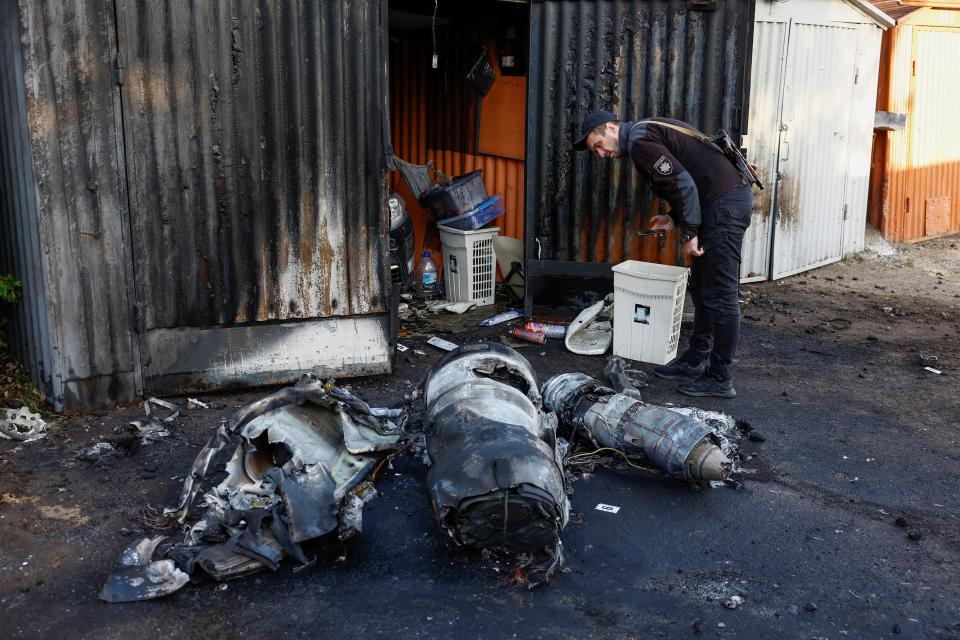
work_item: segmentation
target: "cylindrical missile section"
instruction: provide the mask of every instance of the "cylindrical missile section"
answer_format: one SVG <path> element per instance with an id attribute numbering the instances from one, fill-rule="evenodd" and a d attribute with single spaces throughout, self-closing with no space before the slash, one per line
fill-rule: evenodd
<path id="1" fill-rule="evenodd" d="M 713 440 L 713 430 L 704 423 L 664 407 L 647 404 L 603 386 L 598 380 L 581 373 L 568 373 L 555 376 L 543 385 L 544 408 L 557 414 L 561 425 L 568 433 L 576 430 L 587 435 L 599 446 L 617 449 L 629 456 L 643 456 L 655 466 L 672 477 L 698 482 L 721 481 L 728 477 L 732 468 L 731 462 Z"/>
<path id="2" fill-rule="evenodd" d="M 426 480 L 439 525 L 461 544 L 478 548 L 499 548 L 527 552 L 555 543 L 568 519 L 569 510 L 560 455 L 556 445 L 556 418 L 543 414 L 539 386 L 530 363 L 514 350 L 498 343 L 478 343 L 451 352 L 432 369 L 424 383 L 427 429 L 427 451 L 432 464 Z"/>

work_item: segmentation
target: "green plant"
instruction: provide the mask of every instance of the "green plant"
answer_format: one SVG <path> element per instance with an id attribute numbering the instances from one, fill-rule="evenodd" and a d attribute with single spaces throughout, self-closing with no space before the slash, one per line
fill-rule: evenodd
<path id="1" fill-rule="evenodd" d="M 0 301 L 11 303 L 15 303 L 19 301 L 20 297 L 20 292 L 21 282 L 17 280 L 11 275 L 0 275 Z"/>
<path id="2" fill-rule="evenodd" d="M 21 294 L 20 295 L 21 282 L 15 279 L 13 275 L 5 274 L 0 276 L 0 302 L 14 304 L 19 301 Z M 0 348 L 4 348 L 7 346 L 4 336 L 4 329 L 6 322 L 6 318 L 0 318 Z"/>

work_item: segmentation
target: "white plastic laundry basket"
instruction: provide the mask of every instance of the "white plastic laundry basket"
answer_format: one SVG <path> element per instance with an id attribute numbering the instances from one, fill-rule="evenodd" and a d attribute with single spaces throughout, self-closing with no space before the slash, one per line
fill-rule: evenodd
<path id="1" fill-rule="evenodd" d="M 485 228 L 467 231 L 445 228 L 441 225 L 439 229 L 444 257 L 444 275 L 447 300 L 453 302 L 474 302 L 480 306 L 493 304 L 495 297 L 496 257 L 492 239 L 498 235 L 499 227 Z"/>
<path id="2" fill-rule="evenodd" d="M 674 359 L 677 354 L 684 299 L 689 272 L 687 268 L 637 261 L 626 261 L 612 267 L 614 274 L 614 319 L 613 354 L 634 360 L 656 364 L 665 364 Z"/>

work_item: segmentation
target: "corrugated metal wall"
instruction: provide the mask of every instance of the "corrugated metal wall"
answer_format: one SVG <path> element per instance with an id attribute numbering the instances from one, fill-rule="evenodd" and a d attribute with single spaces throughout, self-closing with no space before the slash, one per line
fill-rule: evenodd
<path id="1" fill-rule="evenodd" d="M 25 299 L 14 327 L 18 353 L 48 381 L 55 407 L 85 407 L 132 400 L 145 389 L 157 392 L 287 381 L 309 368 L 329 375 L 382 373 L 389 370 L 386 246 L 386 4 L 381 0 L 342 0 L 338 2 L 229 1 L 156 3 L 141 0 L 3 2 L 2 166 L 4 219 L 3 264 L 25 280 Z M 281 324 L 264 321 L 312 320 Z"/>
<path id="2" fill-rule="evenodd" d="M 406 161 L 422 165 L 432 158 L 438 168 L 450 176 L 461 175 L 478 168 L 483 170 L 484 183 L 490 195 L 499 194 L 504 198 L 505 212 L 495 223 L 500 229 L 500 235 L 523 239 L 524 164 L 522 160 L 473 153 L 475 146 L 476 93 L 459 72 L 465 61 L 467 70 L 475 58 L 472 44 L 486 43 L 491 52 L 495 52 L 495 44 L 487 31 L 473 27 L 464 29 L 443 29 L 437 34 L 441 62 L 451 68 L 431 69 L 432 50 L 429 33 L 418 32 L 396 33 L 390 49 L 390 79 L 391 139 L 395 154 Z M 434 217 L 420 207 L 397 172 L 390 172 L 390 187 L 403 197 L 415 226 L 416 248 L 418 254 L 425 247 L 435 251 L 440 248 L 438 237 L 430 226 Z M 469 60 L 461 59 L 468 54 Z"/>
<path id="3" fill-rule="evenodd" d="M 116 80 L 115 6 L 113 0 L 41 0 L 19 3 L 24 83 L 39 216 L 38 225 L 51 333 L 53 399 L 56 405 L 103 404 L 134 398 L 137 388 L 138 352 L 132 336 L 126 185 L 124 178 L 119 90 Z"/>
<path id="4" fill-rule="evenodd" d="M 22 284 L 22 301 L 14 307 L 3 309 L 4 303 L 0 302 L 0 311 L 7 311 L 9 320 L 5 332 L 10 349 L 28 369 L 43 391 L 49 394 L 52 390 L 50 377 L 51 367 L 50 330 L 47 314 L 46 294 L 43 277 L 38 222 L 39 217 L 27 123 L 26 97 L 22 80 L 23 68 L 17 7 L 14 2 L 0 2 L 0 67 L 4 70 L 0 75 L 0 275 L 13 274 Z"/>
<path id="5" fill-rule="evenodd" d="M 886 169 L 889 138 L 887 132 L 877 130 L 873 131 L 873 141 L 869 181 L 867 211 L 867 223 L 879 229 L 882 224 L 881 218 L 886 186 Z M 877 93 L 875 103 L 875 111 L 885 111 L 890 101 L 891 59 L 892 50 L 891 43 L 898 33 L 898 28 L 889 28 L 882 33 L 880 48 L 879 67 L 877 76 Z"/>
<path id="6" fill-rule="evenodd" d="M 910 170 L 909 149 L 909 127 L 887 133 L 887 159 L 883 178 L 885 183 L 883 200 L 881 206 L 881 230 L 884 236 L 892 240 L 905 240 L 912 237 L 919 237 L 916 232 L 908 232 L 907 226 L 908 218 L 905 214 L 906 197 L 901 176 Z M 883 110 L 899 113 L 906 113 L 909 121 L 912 106 L 910 102 L 913 72 L 912 56 L 913 26 L 898 26 L 894 29 L 889 76 L 889 108 Z"/>
<path id="7" fill-rule="evenodd" d="M 769 271 L 770 236 L 772 232 L 772 208 L 777 186 L 776 177 L 779 148 L 779 131 L 783 78 L 786 60 L 789 23 L 785 20 L 759 20 L 755 23 L 752 55 L 749 114 L 749 137 L 747 145 L 747 158 L 757 169 L 765 190 L 754 190 L 754 208 L 751 224 L 746 233 L 742 249 L 741 278 L 750 281 L 767 279 Z"/>
<path id="8" fill-rule="evenodd" d="M 883 30 L 869 22 L 860 25 L 857 58 L 857 82 L 851 104 L 852 113 L 850 131 L 851 146 L 845 199 L 848 206 L 843 235 L 843 255 L 862 251 L 864 246 L 870 183 L 872 145 L 874 140 L 873 130 L 877 89 L 880 64 L 880 52 Z"/>
<path id="9" fill-rule="evenodd" d="M 672 263 L 676 256 L 673 241 L 660 251 L 655 241 L 642 241 L 636 235 L 656 208 L 652 196 L 627 161 L 600 162 L 585 153 L 569 154 L 569 146 L 576 137 L 584 114 L 603 107 L 633 120 L 654 114 L 682 119 L 710 133 L 723 126 L 735 136 L 743 132 L 745 80 L 748 67 L 754 2 L 743 0 L 713 3 L 706 10 L 681 0 L 604 0 L 599 2 L 546 0 L 532 3 L 528 105 L 526 210 L 528 235 L 528 272 L 532 258 L 559 261 L 616 262 L 630 257 Z"/>
<path id="10" fill-rule="evenodd" d="M 950 198 L 951 203 L 947 233 L 960 230 L 960 127 L 956 126 L 956 109 L 960 102 L 960 86 L 957 66 L 960 62 L 960 29 L 918 29 L 916 34 L 915 57 L 918 68 L 913 102 L 915 111 L 909 123 L 912 135 L 910 158 L 915 171 L 912 204 L 919 211 L 929 198 Z M 929 236 L 939 233 L 927 226 L 922 235 Z"/>
<path id="11" fill-rule="evenodd" d="M 888 132 L 879 131 L 874 134 L 875 142 L 870 182 L 871 196 L 869 218 L 888 239 L 904 240 L 903 232 L 898 227 L 903 220 L 902 215 L 891 210 L 891 176 L 907 167 L 906 156 L 908 136 L 906 129 Z M 908 25 L 899 25 L 886 31 L 883 38 L 876 110 L 906 113 L 912 74 L 912 27 Z M 905 48 L 901 41 L 908 42 Z"/>
<path id="12" fill-rule="evenodd" d="M 907 125 L 901 130 L 877 134 L 887 139 L 880 142 L 871 177 L 871 220 L 878 221 L 884 236 L 895 241 L 917 241 L 937 234 L 927 231 L 927 199 L 948 197 L 950 209 L 947 233 L 960 231 L 960 135 L 954 123 L 953 111 L 960 100 L 960 86 L 956 81 L 956 62 L 960 57 L 960 11 L 924 9 L 905 16 L 884 41 L 885 65 L 881 72 L 877 109 L 907 114 Z"/>
<path id="13" fill-rule="evenodd" d="M 120 44 L 124 67 L 124 111 L 130 172 L 134 258 L 146 329 L 366 314 L 386 311 L 385 168 L 382 124 L 384 88 L 381 3 L 377 0 L 325 2 L 119 2 Z"/>

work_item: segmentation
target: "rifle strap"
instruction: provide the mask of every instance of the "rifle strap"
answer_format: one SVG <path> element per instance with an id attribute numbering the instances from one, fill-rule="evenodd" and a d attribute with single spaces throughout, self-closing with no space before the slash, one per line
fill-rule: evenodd
<path id="1" fill-rule="evenodd" d="M 697 131 L 682 126 L 660 121 L 652 120 L 643 120 L 634 124 L 634 126 L 641 124 L 653 124 L 672 129 L 698 140 L 698 141 L 710 144 L 715 142 L 715 138 L 707 136 Z"/>

